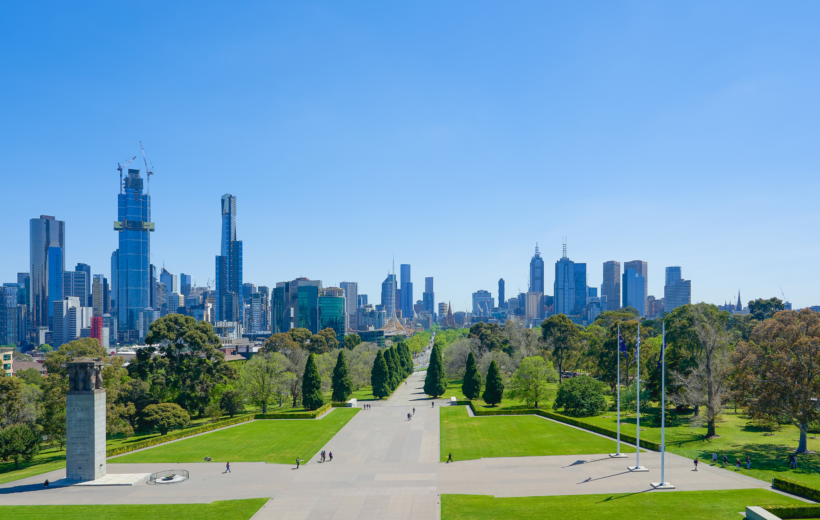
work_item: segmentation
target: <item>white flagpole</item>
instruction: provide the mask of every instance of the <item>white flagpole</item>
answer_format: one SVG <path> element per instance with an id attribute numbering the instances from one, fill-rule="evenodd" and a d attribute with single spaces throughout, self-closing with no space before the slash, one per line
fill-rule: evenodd
<path id="1" fill-rule="evenodd" d="M 661 482 L 650 484 L 657 489 L 673 489 L 676 487 L 670 483 L 665 481 L 664 476 L 665 478 L 665 347 L 665 321 L 663 324 L 663 335 L 661 356 L 662 370 L 662 390 L 661 411 L 662 427 L 661 450 Z"/>
<path id="2" fill-rule="evenodd" d="M 618 322 L 616 343 L 617 357 L 617 384 L 616 388 L 617 394 L 617 453 L 609 455 L 614 458 L 626 458 L 626 455 L 621 453 L 620 446 L 620 422 L 621 424 L 620 415 L 620 348 L 621 344 L 620 325 Z"/>
<path id="3" fill-rule="evenodd" d="M 636 345 L 636 359 L 637 371 L 636 386 L 637 396 L 636 394 L 637 402 L 637 420 L 636 465 L 632 467 L 627 467 L 631 471 L 648 471 L 648 469 L 640 465 L 640 387 L 640 323 L 638 323 Z"/>

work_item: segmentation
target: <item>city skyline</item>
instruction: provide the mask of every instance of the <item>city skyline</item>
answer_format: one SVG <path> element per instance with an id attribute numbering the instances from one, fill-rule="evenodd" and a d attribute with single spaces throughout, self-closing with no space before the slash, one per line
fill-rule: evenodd
<path id="1" fill-rule="evenodd" d="M 467 13 L 457 5 L 437 6 L 437 17 L 421 16 L 425 10 L 393 5 L 373 9 L 318 3 L 308 6 L 250 5 L 253 20 L 223 20 L 214 12 L 173 7 L 159 20 L 121 6 L 53 6 L 50 17 L 36 19 L 25 5 L 12 5 L 7 15 L 21 22 L 0 35 L 5 47 L 14 50 L 6 72 L 16 79 L 0 87 L 12 103 L 0 128 L 8 172 L 2 184 L 11 195 L 0 208 L 5 248 L 0 267 L 4 282 L 29 269 L 28 220 L 49 214 L 66 223 L 65 268 L 84 263 L 113 282 L 109 256 L 118 245 L 110 224 L 116 219 L 117 163 L 138 155 L 141 139 L 156 169 L 151 179 L 152 265 L 191 275 L 199 286 L 214 276 L 213 256 L 219 249 L 216 199 L 227 192 L 242 200 L 243 279 L 268 287 L 303 275 L 334 285 L 350 279 L 375 303 L 392 258 L 413 266 L 418 301 L 421 278 L 435 277 L 437 302 L 451 302 L 455 310 L 469 310 L 471 294 L 483 288 L 496 295 L 497 279 L 505 278 L 507 299 L 527 290 L 527 266 L 537 241 L 545 262 L 545 288 L 554 285 L 551 265 L 561 257 L 561 237 L 568 236 L 572 260 L 587 264 L 588 285 L 600 288 L 603 262 L 639 259 L 651 265 L 647 295 L 663 298 L 663 269 L 680 265 L 692 284 L 692 300 L 721 304 L 741 290 L 746 301 L 785 295 L 797 308 L 820 304 L 820 282 L 812 277 L 820 248 L 799 224 L 818 217 L 811 195 L 820 182 L 816 152 L 820 58 L 811 51 L 820 41 L 811 24 L 820 7 L 806 2 L 781 6 L 698 3 L 638 7 L 597 4 L 595 9 L 524 2 L 509 10 L 478 2 Z M 363 201 L 369 233 L 325 232 L 344 210 L 324 202 L 343 198 Z M 389 192 L 414 219 L 412 228 L 391 232 L 394 222 L 374 203 Z M 474 227 L 476 202 L 510 204 L 518 211 Z M 141 36 L 111 40 L 108 28 L 116 25 Z M 489 235 L 493 241 L 465 262 L 464 247 L 482 243 Z M 599 210 L 619 200 L 619 226 Z M 85 52 L 90 40 L 111 42 L 93 53 Z M 277 222 L 300 232 L 270 233 Z M 331 258 L 313 252 L 316 246 L 338 253 Z M 145 171 L 140 156 L 130 167 Z M 562 20 L 543 31 L 544 20 Z"/>

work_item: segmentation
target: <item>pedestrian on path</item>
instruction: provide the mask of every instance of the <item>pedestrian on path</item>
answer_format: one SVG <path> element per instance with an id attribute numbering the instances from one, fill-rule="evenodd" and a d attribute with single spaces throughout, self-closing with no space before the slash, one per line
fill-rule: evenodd
<path id="1" fill-rule="evenodd" d="M 435 402 L 433 402 L 435 401 L 431 402 L 431 407 L 434 407 Z"/>
<path id="2" fill-rule="evenodd" d="M 303 459 L 299 459 L 297 456 L 296 461 L 296 469 L 298 470 L 300 465 L 300 461 Z"/>
<path id="3" fill-rule="evenodd" d="M 415 408 L 413 408 L 412 410 L 413 416 L 415 413 Z"/>
<path id="4" fill-rule="evenodd" d="M 332 452 L 329 452 L 329 461 L 332 461 L 333 459 L 333 457 Z"/>
<path id="5" fill-rule="evenodd" d="M 714 452 L 712 458 L 713 467 L 714 466 L 716 466 L 718 462 L 718 457 L 716 452 Z"/>
<path id="6" fill-rule="evenodd" d="M 697 457 L 694 460 L 694 471 L 698 471 L 698 465 L 699 461 Z"/>
<path id="7" fill-rule="evenodd" d="M 411 419 L 411 415 L 409 412 L 407 415 L 407 420 L 410 421 Z"/>
<path id="8" fill-rule="evenodd" d="M 741 469 L 741 465 L 740 460 L 739 458 L 736 458 L 736 469 L 739 470 Z"/>
<path id="9" fill-rule="evenodd" d="M 454 462 L 452 457 L 452 453 L 449 453 L 448 455 L 448 459 L 446 463 Z"/>
<path id="10" fill-rule="evenodd" d="M 723 457 L 723 462 L 722 467 L 725 467 L 726 464 L 728 464 L 728 459 L 724 452 Z"/>
<path id="11" fill-rule="evenodd" d="M 225 473 L 230 473 L 231 471 L 230 467 L 230 463 L 228 461 L 226 464 L 226 469 L 224 473 L 223 471 L 223 475 Z"/>
<path id="12" fill-rule="evenodd" d="M 751 469 L 751 460 L 749 455 L 747 455 L 746 460 L 746 467 L 747 469 Z"/>

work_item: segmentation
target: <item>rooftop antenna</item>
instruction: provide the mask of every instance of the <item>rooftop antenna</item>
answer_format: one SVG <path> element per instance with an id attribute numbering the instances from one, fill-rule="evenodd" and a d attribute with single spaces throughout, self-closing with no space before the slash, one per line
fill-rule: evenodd
<path id="1" fill-rule="evenodd" d="M 563 236 L 563 258 L 567 258 L 567 237 L 565 236 Z"/>

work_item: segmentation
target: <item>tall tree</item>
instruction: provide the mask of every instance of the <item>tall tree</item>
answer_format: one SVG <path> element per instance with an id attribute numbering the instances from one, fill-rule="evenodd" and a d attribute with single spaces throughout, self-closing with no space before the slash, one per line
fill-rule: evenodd
<path id="1" fill-rule="evenodd" d="M 759 321 L 763 321 L 772 317 L 778 312 L 784 310 L 785 308 L 783 301 L 775 297 L 766 300 L 764 299 L 758 299 L 749 302 L 748 308 L 752 316 Z"/>
<path id="2" fill-rule="evenodd" d="M 0 430 L 0 460 L 13 460 L 15 464 L 15 470 L 18 470 L 20 461 L 30 462 L 39 452 L 41 441 L 41 435 L 37 426 L 29 424 L 14 424 Z"/>
<path id="3" fill-rule="evenodd" d="M 429 365 L 426 374 L 423 392 L 435 398 L 442 395 L 446 392 L 447 384 L 447 380 L 444 371 L 440 347 L 437 343 L 433 348 Z"/>
<path id="4" fill-rule="evenodd" d="M 289 333 L 277 333 L 270 336 L 265 343 L 264 349 L 263 350 L 267 352 L 286 352 L 295 348 L 300 348 L 300 346 Z"/>
<path id="5" fill-rule="evenodd" d="M 538 408 L 538 404 L 554 396 L 554 392 L 548 384 L 558 380 L 558 375 L 550 362 L 546 361 L 541 356 L 532 356 L 523 359 L 518 368 L 513 375 L 510 387 L 512 398 L 523 399 L 527 405 Z"/>
<path id="6" fill-rule="evenodd" d="M 371 372 L 371 384 L 373 396 L 379 399 L 390 396 L 389 379 L 389 373 L 387 364 L 384 358 L 383 350 L 379 350 L 376 355 Z"/>
<path id="7" fill-rule="evenodd" d="M 5 427 L 19 422 L 21 413 L 23 408 L 23 384 L 21 380 L 15 377 L 0 377 L 0 427 Z"/>
<path id="8" fill-rule="evenodd" d="M 465 373 L 462 385 L 462 391 L 467 398 L 471 400 L 478 398 L 481 392 L 481 386 L 482 380 L 473 354 L 471 351 L 467 357 Z"/>
<path id="9" fill-rule="evenodd" d="M 320 331 L 318 334 L 324 337 L 327 346 L 328 352 L 339 348 L 339 342 L 337 338 L 336 333 L 332 328 L 328 327 Z"/>
<path id="10" fill-rule="evenodd" d="M 484 392 L 482 396 L 483 400 L 488 404 L 494 406 L 502 402 L 504 386 L 501 374 L 498 366 L 495 360 L 493 360 L 490 365 L 487 374 L 487 379 Z"/>
<path id="11" fill-rule="evenodd" d="M 308 357 L 303 378 L 302 389 L 302 402 L 305 409 L 312 410 L 316 410 L 324 404 L 321 386 L 321 378 L 314 358 L 314 354 L 310 353 Z"/>
<path id="12" fill-rule="evenodd" d="M 807 436 L 809 423 L 820 420 L 820 414 L 815 400 L 820 393 L 820 314 L 807 309 L 799 311 L 783 311 L 756 326 L 752 335 L 752 341 L 739 343 L 732 357 L 736 363 L 734 375 L 735 397 L 747 409 L 753 418 L 786 419 L 799 428 L 800 435 L 797 453 L 807 452 Z"/>
<path id="13" fill-rule="evenodd" d="M 343 345 L 345 349 L 352 350 L 361 343 L 361 339 L 359 335 L 355 334 L 349 334 L 344 337 Z"/>
<path id="14" fill-rule="evenodd" d="M 391 390 L 395 390 L 397 387 L 399 382 L 399 378 L 398 367 L 396 366 L 396 362 L 393 349 L 391 348 L 386 349 L 384 354 L 386 363 L 387 363 L 389 374 L 389 383 Z"/>
<path id="15" fill-rule="evenodd" d="M 346 402 L 352 392 L 352 382 L 348 372 L 348 367 L 346 361 L 344 350 L 340 350 L 337 359 L 332 378 L 332 401 L 337 402 Z"/>
<path id="16" fill-rule="evenodd" d="M 267 413 L 268 405 L 274 401 L 277 395 L 280 395 L 292 380 L 296 379 L 295 375 L 288 371 L 288 360 L 282 353 L 268 351 L 259 353 L 244 364 L 241 370 L 239 380 L 239 387 L 248 399 L 262 408 L 262 414 Z"/>
<path id="17" fill-rule="evenodd" d="M 542 323 L 542 338 L 551 350 L 552 356 L 558 367 L 559 385 L 562 381 L 562 372 L 566 363 L 573 360 L 573 356 L 579 336 L 579 330 L 571 320 L 564 314 L 558 314 L 550 317 Z"/>

